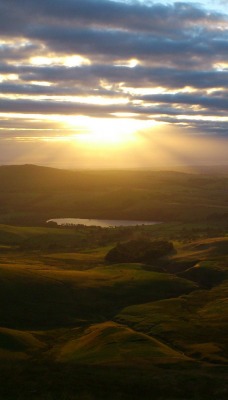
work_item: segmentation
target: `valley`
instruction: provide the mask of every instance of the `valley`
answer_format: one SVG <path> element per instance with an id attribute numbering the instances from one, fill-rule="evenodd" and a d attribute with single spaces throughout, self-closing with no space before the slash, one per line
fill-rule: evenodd
<path id="1" fill-rule="evenodd" d="M 33 224 L 42 201 L 38 196 L 48 175 L 34 186 L 33 167 L 23 193 L 16 182 L 6 189 L 8 180 L 1 178 L 5 197 L 11 202 L 2 202 L 0 235 L 0 400 L 36 399 L 40 400 L 91 399 L 151 399 L 168 400 L 187 399 L 191 400 L 214 399 L 225 400 L 227 393 L 226 378 L 228 353 L 227 338 L 228 248 L 227 195 L 226 176 L 220 177 L 222 185 L 212 176 L 192 177 L 195 186 L 198 181 L 207 186 L 207 206 L 202 214 L 189 215 L 184 203 L 188 176 L 175 177 L 167 173 L 156 187 L 160 194 L 169 186 L 170 198 L 178 197 L 178 205 L 181 199 L 179 216 L 185 213 L 184 218 L 173 219 L 162 224 L 103 228 L 96 226 L 61 226 L 46 224 L 45 220 Z M 90 188 L 89 193 L 100 193 L 100 204 L 97 208 L 96 218 L 107 213 L 100 205 L 112 190 L 122 193 L 106 206 L 113 207 L 113 214 L 127 218 L 127 206 L 132 216 L 138 201 L 146 202 L 154 189 L 148 183 L 139 190 L 137 182 L 131 183 L 131 193 L 137 193 L 137 200 L 122 208 L 126 198 L 125 185 L 121 186 L 120 182 L 125 179 L 120 175 L 118 181 L 119 189 L 111 179 L 106 187 Z M 131 243 L 140 250 L 143 242 L 162 246 L 167 241 L 173 245 L 165 254 L 150 252 L 150 260 L 133 262 L 129 260 L 108 262 L 107 254 L 121 243 L 126 246 Z M 53 187 L 49 191 L 49 206 L 42 204 L 44 217 L 49 213 L 54 193 Z M 57 199 L 67 196 L 67 190 L 56 184 Z M 144 214 L 153 215 L 154 201 L 146 208 L 142 208 Z M 65 202 L 60 204 L 58 199 L 56 207 L 63 213 Z M 74 197 L 82 196 L 82 191 L 74 187 Z M 31 215 L 30 203 L 34 208 L 30 223 L 25 226 Z M 89 189 L 84 188 L 83 197 L 87 198 Z M 22 199 L 26 213 L 21 214 Z M 85 217 L 89 219 L 91 211 L 89 207 Z M 143 174 L 143 179 L 148 180 L 148 173 Z M 75 215 L 82 209 L 75 207 Z M 166 197 L 160 207 L 165 207 Z M 215 207 L 218 213 L 211 213 Z"/>

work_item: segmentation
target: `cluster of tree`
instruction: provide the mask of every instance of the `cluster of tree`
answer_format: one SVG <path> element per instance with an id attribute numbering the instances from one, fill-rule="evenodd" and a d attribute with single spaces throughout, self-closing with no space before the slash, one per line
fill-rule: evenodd
<path id="1" fill-rule="evenodd" d="M 154 261 L 161 257 L 165 256 L 173 252 L 174 248 L 173 243 L 168 241 L 162 240 L 158 241 L 158 240 L 154 241 L 144 240 L 132 240 L 127 242 L 118 244 L 106 254 L 106 261 L 112 263 L 121 262 L 125 263 L 126 262 L 142 262 L 149 263 Z"/>

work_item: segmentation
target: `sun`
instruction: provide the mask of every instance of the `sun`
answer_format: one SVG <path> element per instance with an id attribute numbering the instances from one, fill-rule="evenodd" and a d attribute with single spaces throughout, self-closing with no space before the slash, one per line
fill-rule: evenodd
<path id="1" fill-rule="evenodd" d="M 103 147 L 124 147 L 128 146 L 132 143 L 134 143 L 137 139 L 135 132 L 136 132 L 136 125 L 134 120 L 129 118 L 108 118 L 104 119 L 83 117 L 82 119 L 77 118 L 69 123 L 76 126 L 78 133 L 72 136 L 75 142 L 88 147 L 98 148 Z M 80 132 L 78 128 L 80 124 L 82 128 L 82 132 Z"/>

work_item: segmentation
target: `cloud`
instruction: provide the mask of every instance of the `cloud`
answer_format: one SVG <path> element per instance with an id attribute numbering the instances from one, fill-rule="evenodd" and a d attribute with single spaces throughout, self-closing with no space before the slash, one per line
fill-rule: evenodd
<path id="1" fill-rule="evenodd" d="M 136 98 L 138 99 L 152 103 L 169 103 L 173 104 L 192 105 L 197 105 L 206 108 L 213 109 L 217 109 L 221 111 L 227 111 L 228 107 L 228 103 L 227 92 L 224 92 L 224 96 L 216 96 L 210 95 L 206 96 L 206 95 L 202 96 L 200 93 L 188 94 L 184 93 L 170 94 L 165 93 L 163 94 L 148 95 L 139 97 Z"/>
<path id="2" fill-rule="evenodd" d="M 124 82 L 125 86 L 137 87 L 147 87 L 162 86 L 168 89 L 179 89 L 188 86 L 198 89 L 220 88 L 226 86 L 228 75 L 228 69 L 224 70 L 210 69 L 212 70 L 196 70 L 180 69 L 168 67 L 151 67 L 140 65 L 133 68 L 126 66 L 119 66 L 107 64 L 95 64 L 76 67 L 67 67 L 54 65 L 48 66 L 16 66 L 4 64 L 0 64 L 0 73 L 5 74 L 17 74 L 21 80 L 26 82 L 33 81 L 46 81 L 57 84 L 70 83 L 71 87 L 74 85 L 85 87 L 93 85 L 94 89 L 99 87 L 101 81 L 105 80 L 111 85 L 117 85 Z M 58 92 L 58 85 L 56 87 Z"/>
<path id="3" fill-rule="evenodd" d="M 41 0 L 38 2 L 35 0 L 0 0 L 2 29 L 5 34 L 9 34 L 16 31 L 16 29 L 25 31 L 34 24 L 41 24 L 45 25 L 48 21 L 53 25 L 59 24 L 64 25 L 77 24 L 81 26 L 88 25 L 102 28 L 131 30 L 155 32 L 160 35 L 170 33 L 171 35 L 175 34 L 177 28 L 184 26 L 199 24 L 204 25 L 215 24 L 225 19 L 221 12 L 209 12 L 198 6 L 184 2 L 175 3 L 172 5 L 162 5 L 161 3 L 149 4 L 137 2 L 135 3 L 124 3 L 120 1 L 94 0 L 72 1 L 74 0 L 55 0 L 54 5 L 52 0 Z M 6 22 L 6 16 L 8 19 L 8 25 Z"/>
<path id="4" fill-rule="evenodd" d="M 163 117 L 167 118 L 167 116 L 177 117 L 186 116 L 197 116 L 197 112 L 191 108 L 183 108 L 181 109 L 172 104 L 164 103 L 166 104 L 153 104 L 149 106 L 135 105 L 133 103 L 123 104 L 100 105 L 94 104 L 88 104 L 77 102 L 42 100 L 29 100 L 31 99 L 16 100 L 8 99 L 0 104 L 0 113 L 16 113 L 25 114 L 50 115 L 83 116 L 81 115 L 99 118 L 118 118 L 120 114 L 130 114 L 137 119 L 152 119 L 156 118 L 162 121 Z M 203 108 L 200 112 L 202 118 L 211 116 L 211 111 Z M 215 110 L 212 117 L 226 117 L 227 114 Z M 176 119 L 176 123 L 179 123 L 179 119 Z"/>
<path id="5" fill-rule="evenodd" d="M 42 0 L 38 2 L 34 0 L 11 0 L 7 2 L 0 0 L 0 32 L 7 37 L 23 37 L 29 40 L 39 42 L 48 47 L 50 51 L 61 52 L 71 54 L 76 52 L 91 57 L 104 59 L 108 57 L 113 59 L 133 57 L 152 61 L 157 58 L 159 62 L 165 61 L 171 64 L 186 63 L 186 56 L 188 63 L 198 64 L 204 60 L 210 62 L 211 58 L 218 60 L 226 56 L 227 32 L 221 28 L 227 23 L 225 15 L 214 12 L 209 12 L 204 9 L 188 3 L 177 3 L 171 5 L 136 3 L 128 3 L 109 1 L 85 0 L 76 2 L 71 0 L 66 1 L 60 0 L 55 1 L 54 6 L 51 0 Z M 181 57 L 185 52 L 185 58 Z"/>
<path id="6" fill-rule="evenodd" d="M 15 137 L 14 128 L 32 137 L 34 129 L 53 130 L 50 135 L 55 135 L 60 123 L 48 122 L 48 119 L 38 122 L 29 117 L 23 118 L 24 114 L 31 115 L 87 116 L 94 118 L 120 118 L 119 114 L 130 113 L 132 118 L 140 120 L 157 120 L 192 133 L 200 132 L 204 134 L 222 136 L 228 135 L 226 122 L 228 105 L 227 96 L 228 66 L 227 54 L 228 18 L 223 11 L 210 11 L 197 3 L 193 4 L 186 1 L 167 4 L 163 1 L 157 2 L 131 2 L 98 0 L 0 0 L 0 106 L 2 134 Z M 20 118 L 11 121 L 5 117 L 16 113 Z"/>

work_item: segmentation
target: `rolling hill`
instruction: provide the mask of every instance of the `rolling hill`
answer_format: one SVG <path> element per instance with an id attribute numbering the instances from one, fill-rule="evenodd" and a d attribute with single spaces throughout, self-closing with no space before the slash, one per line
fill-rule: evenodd
<path id="1" fill-rule="evenodd" d="M 228 218 L 227 190 L 228 186 L 228 175 L 191 174 L 179 172 L 159 171 L 70 171 L 29 165 L 17 166 L 0 166 L 0 185 L 1 189 L 0 208 L 0 223 L 26 225 L 44 224 L 46 220 L 58 217 L 95 218 L 167 221 L 183 221 L 188 222 L 208 219 L 222 222 Z"/>

